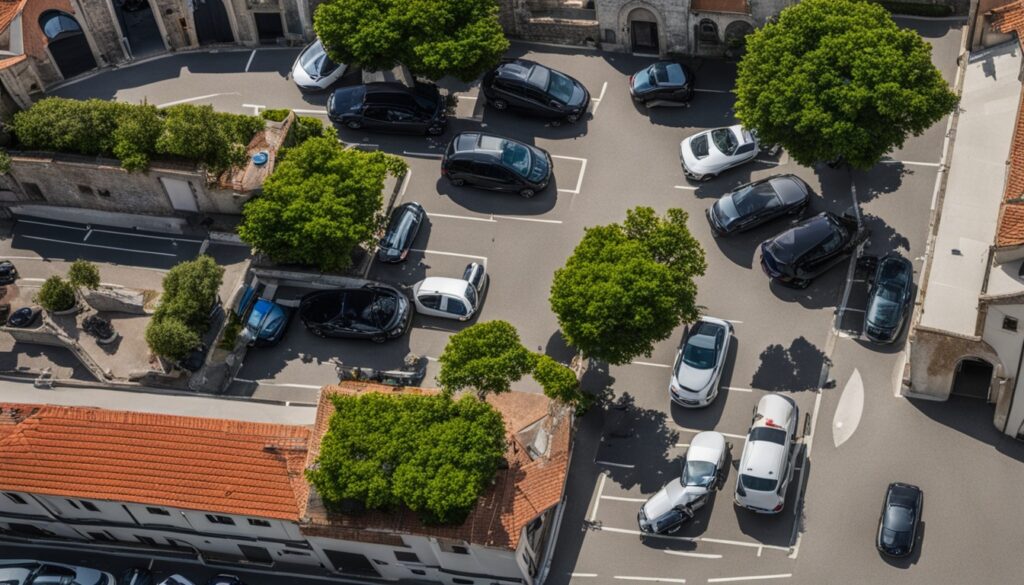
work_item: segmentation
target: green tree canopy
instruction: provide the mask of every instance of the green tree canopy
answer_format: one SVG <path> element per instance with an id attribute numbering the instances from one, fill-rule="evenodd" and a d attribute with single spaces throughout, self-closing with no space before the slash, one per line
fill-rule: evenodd
<path id="1" fill-rule="evenodd" d="M 62 311 L 70 309 L 75 305 L 76 299 L 75 290 L 71 283 L 58 275 L 53 275 L 46 279 L 41 287 L 37 297 L 37 300 L 42 307 L 49 311 Z"/>
<path id="2" fill-rule="evenodd" d="M 264 183 L 262 194 L 246 204 L 238 231 L 243 240 L 276 261 L 314 265 L 325 271 L 343 270 L 351 265 L 351 254 L 356 245 L 370 240 L 378 226 L 385 178 L 388 174 L 399 175 L 406 169 L 405 163 L 397 157 L 379 152 L 369 153 L 353 149 L 346 150 L 334 138 L 314 137 L 291 149 Z"/>
<path id="3" fill-rule="evenodd" d="M 70 265 L 68 273 L 68 279 L 71 285 L 77 288 L 96 289 L 100 283 L 100 274 L 97 266 L 91 262 L 83 259 L 77 259 Z"/>
<path id="4" fill-rule="evenodd" d="M 473 325 L 451 336 L 439 360 L 441 368 L 436 381 L 448 393 L 471 387 L 482 397 L 491 392 L 498 393 L 510 391 L 512 383 L 517 381 L 530 372 L 533 364 L 533 356 L 523 345 L 516 329 L 506 321 L 496 320 Z"/>
<path id="5" fill-rule="evenodd" d="M 172 360 L 179 360 L 184 358 L 201 343 L 199 334 L 176 317 L 153 318 L 147 325 L 144 336 L 149 348 L 156 354 Z"/>
<path id="6" fill-rule="evenodd" d="M 583 392 L 580 383 L 572 369 L 556 361 L 546 354 L 536 354 L 532 373 L 534 378 L 542 388 L 545 395 L 549 398 L 574 407 L 578 413 L 582 414 L 592 403 L 592 396 Z"/>
<path id="7" fill-rule="evenodd" d="M 804 0 L 783 10 L 777 22 L 766 25 L 747 37 L 746 54 L 740 62 L 736 84 L 736 116 L 746 127 L 756 129 L 763 144 L 780 143 L 795 161 L 805 165 L 841 157 L 857 168 L 871 168 L 884 154 L 902 146 L 908 134 L 918 135 L 956 107 L 957 98 L 931 61 L 931 47 L 914 31 L 898 27 L 884 7 L 864 0 Z"/>
<path id="8" fill-rule="evenodd" d="M 680 209 L 670 209 L 662 219 L 649 207 L 638 207 L 628 211 L 624 223 L 586 228 L 584 236 L 562 269 L 556 271 L 549 300 L 566 340 L 586 356 L 615 364 L 624 364 L 640 354 L 650 354 L 654 343 L 667 338 L 681 322 L 695 320 L 698 315 L 695 278 L 703 274 L 706 267 L 703 250 L 686 226 L 688 214 Z"/>
<path id="9" fill-rule="evenodd" d="M 163 292 L 155 312 L 146 329 L 145 338 L 149 347 L 155 354 L 174 360 L 181 359 L 200 344 L 200 336 L 208 329 L 210 312 L 216 300 L 224 271 L 211 257 L 204 255 L 194 260 L 180 263 L 171 268 L 163 279 Z"/>
<path id="10" fill-rule="evenodd" d="M 443 395 L 389 395 L 370 393 L 359 396 L 332 396 L 336 411 L 323 438 L 315 466 L 306 471 L 306 476 L 328 507 L 338 508 L 345 500 L 356 500 L 373 509 L 391 509 L 402 504 L 418 513 L 425 523 L 461 523 L 474 506 L 479 496 L 492 480 L 505 451 L 505 429 L 501 415 L 491 406 L 470 396 L 454 401 Z"/>
<path id="11" fill-rule="evenodd" d="M 509 46 L 498 20 L 498 4 L 493 0 L 330 0 L 318 6 L 314 18 L 314 28 L 335 61 L 361 67 L 367 70 L 381 70 L 404 64 L 412 73 L 432 79 L 452 75 L 466 81 L 474 79 L 496 64 Z"/>

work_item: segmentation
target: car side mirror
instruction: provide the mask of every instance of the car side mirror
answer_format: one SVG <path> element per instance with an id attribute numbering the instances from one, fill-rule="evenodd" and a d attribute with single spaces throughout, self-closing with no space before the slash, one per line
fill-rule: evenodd
<path id="1" fill-rule="evenodd" d="M 562 106 L 561 103 L 555 100 L 551 100 L 549 103 L 550 106 L 557 109 L 561 109 Z"/>

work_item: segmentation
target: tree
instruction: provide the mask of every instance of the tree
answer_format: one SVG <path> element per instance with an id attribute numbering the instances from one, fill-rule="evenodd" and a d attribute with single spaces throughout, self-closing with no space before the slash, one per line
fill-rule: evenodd
<path id="1" fill-rule="evenodd" d="M 204 255 L 194 260 L 179 263 L 170 269 L 163 279 L 163 292 L 153 319 L 175 318 L 197 333 L 202 333 L 208 325 L 209 314 L 217 298 L 225 269 L 219 266 L 210 256 Z"/>
<path id="2" fill-rule="evenodd" d="M 164 122 L 155 106 L 147 105 L 138 105 L 124 108 L 113 135 L 114 140 L 113 153 L 121 162 L 122 167 L 130 171 L 138 171 L 145 170 L 149 165 L 151 153 L 156 152 L 156 144 L 163 130 Z"/>
<path id="3" fill-rule="evenodd" d="M 549 398 L 574 407 L 578 413 L 582 414 L 592 403 L 592 397 L 581 390 L 580 383 L 572 369 L 556 361 L 548 355 L 537 353 L 532 373 L 534 378 L 542 388 L 545 395 Z"/>
<path id="4" fill-rule="evenodd" d="M 378 227 L 385 177 L 389 174 L 397 176 L 405 171 L 405 163 L 397 157 L 380 152 L 369 153 L 357 150 L 345 150 L 334 138 L 314 137 L 291 149 L 264 183 L 262 194 L 246 204 L 238 233 L 245 242 L 279 262 L 315 265 L 324 271 L 344 270 L 350 266 L 352 251 L 360 243 L 370 241 Z"/>
<path id="5" fill-rule="evenodd" d="M 885 8 L 875 3 L 856 0 L 804 0 L 783 10 L 777 22 L 768 24 L 747 37 L 746 53 L 739 65 L 736 87 L 735 115 L 746 127 L 756 129 L 762 144 L 780 143 L 794 160 L 805 165 L 841 157 L 855 167 L 865 169 L 874 165 L 885 154 L 902 146 L 908 134 L 918 135 L 956 107 L 957 98 L 931 61 L 929 45 L 914 31 L 897 26 Z"/>
<path id="6" fill-rule="evenodd" d="M 99 287 L 100 281 L 100 276 L 99 271 L 96 265 L 86 260 L 78 259 L 73 262 L 68 271 L 68 279 L 73 287 L 80 289 L 84 288 L 93 290 Z"/>
<path id="7" fill-rule="evenodd" d="M 181 104 L 166 108 L 163 130 L 156 143 L 156 147 L 159 152 L 200 162 L 213 172 L 219 172 L 244 163 L 246 159 L 245 150 L 239 139 L 242 133 L 238 131 L 233 118 L 226 118 L 219 115 L 209 105 L 199 106 L 188 104 Z"/>
<path id="8" fill-rule="evenodd" d="M 53 275 L 45 280 L 39 291 L 37 299 L 40 305 L 48 311 L 63 311 L 72 308 L 76 302 L 75 290 L 71 283 L 58 275 Z"/>
<path id="9" fill-rule="evenodd" d="M 459 523 L 463 521 L 493 478 L 505 453 L 505 429 L 501 415 L 490 405 L 468 395 L 455 402 L 445 395 L 391 395 L 368 393 L 358 396 L 336 395 L 332 397 L 335 409 L 321 444 L 316 464 L 306 470 L 306 477 L 329 508 L 339 509 L 346 500 L 357 500 L 372 509 L 388 510 L 403 505 L 418 513 L 423 521 L 429 523 Z"/>
<path id="10" fill-rule="evenodd" d="M 498 393 L 510 391 L 512 383 L 531 371 L 533 360 L 532 354 L 522 344 L 515 328 L 506 321 L 496 320 L 473 325 L 451 336 L 438 361 L 442 367 L 436 381 L 448 394 L 466 388 L 473 388 L 481 399 L 490 392 Z"/>
<path id="11" fill-rule="evenodd" d="M 314 14 L 314 28 L 334 61 L 369 70 L 386 70 L 403 63 L 412 73 L 432 79 L 452 75 L 466 81 L 473 80 L 495 65 L 510 46 L 498 20 L 498 3 L 492 0 L 331 0 L 320 5 Z"/>
<path id="12" fill-rule="evenodd" d="M 150 349 L 156 354 L 171 360 L 181 360 L 200 344 L 200 335 L 182 321 L 174 317 L 154 318 L 147 325 L 145 332 L 145 339 Z"/>
<path id="13" fill-rule="evenodd" d="M 695 278 L 703 274 L 706 267 L 703 250 L 686 226 L 688 214 L 680 209 L 671 209 L 660 219 L 650 207 L 638 207 L 628 211 L 625 223 L 587 228 L 583 237 L 564 267 L 556 271 L 549 300 L 566 340 L 588 357 L 602 360 L 612 364 L 622 364 L 641 354 L 650 354 L 654 343 L 667 338 L 682 321 L 694 321 L 698 315 Z"/>

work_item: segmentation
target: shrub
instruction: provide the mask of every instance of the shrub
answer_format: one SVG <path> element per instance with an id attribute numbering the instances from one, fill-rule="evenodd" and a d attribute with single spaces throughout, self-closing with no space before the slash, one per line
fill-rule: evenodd
<path id="1" fill-rule="evenodd" d="M 210 311 L 216 300 L 224 271 L 211 257 L 203 255 L 195 260 L 179 263 L 168 272 L 163 281 L 163 295 L 154 315 L 155 319 L 172 318 L 177 319 L 199 333 L 206 330 Z"/>
<path id="2" fill-rule="evenodd" d="M 159 152 L 200 162 L 216 173 L 244 163 L 246 158 L 244 148 L 235 142 L 234 138 L 238 133 L 233 119 L 220 116 L 209 106 L 197 106 L 189 104 L 181 104 L 165 109 L 165 118 L 163 131 L 156 143 L 156 147 Z"/>
<path id="3" fill-rule="evenodd" d="M 243 326 L 243 322 L 237 313 L 233 311 L 229 311 L 228 320 L 225 326 L 220 340 L 217 345 L 221 349 L 229 351 L 233 349 L 242 330 Z"/>
<path id="4" fill-rule="evenodd" d="M 240 145 L 247 146 L 252 139 L 254 135 L 265 127 L 264 119 L 258 116 L 225 113 L 221 112 L 216 112 L 216 119 L 219 126 L 224 129 L 228 137 L 231 141 Z"/>
<path id="5" fill-rule="evenodd" d="M 512 384 L 529 372 L 533 363 L 533 356 L 522 344 L 518 333 L 514 326 L 505 321 L 497 320 L 475 324 L 451 336 L 439 359 L 441 370 L 437 377 L 438 383 L 448 394 L 466 388 L 473 388 L 482 399 L 488 393 L 509 392 Z"/>
<path id="6" fill-rule="evenodd" d="M 45 98 L 27 110 L 16 113 L 14 117 L 14 132 L 23 148 L 31 150 L 50 150 L 88 155 L 111 155 L 113 147 L 113 133 L 117 125 L 118 116 L 126 105 L 96 99 L 84 101 L 56 98 Z"/>
<path id="7" fill-rule="evenodd" d="M 200 344 L 200 338 L 198 334 L 183 322 L 175 318 L 158 318 L 154 317 L 146 327 L 145 338 L 148 346 L 155 353 L 171 360 L 179 360 L 184 358 L 196 347 Z"/>
<path id="8" fill-rule="evenodd" d="M 262 111 L 260 115 L 263 119 L 275 122 L 283 122 L 287 117 L 291 110 L 284 108 L 280 109 L 267 109 Z"/>
<path id="9" fill-rule="evenodd" d="M 581 414 L 592 404 L 592 397 L 581 390 L 580 384 L 574 372 L 568 367 L 543 354 L 536 354 L 533 370 L 533 377 L 542 388 L 545 395 L 552 399 L 571 406 L 576 409 L 577 414 Z"/>
<path id="10" fill-rule="evenodd" d="M 126 108 L 122 114 L 113 136 L 114 140 L 113 155 L 117 157 L 121 162 L 122 167 L 130 171 L 138 171 L 145 170 L 149 164 L 151 154 L 156 153 L 156 144 L 163 130 L 163 121 L 156 107 L 148 105 L 140 105 Z"/>
<path id="11" fill-rule="evenodd" d="M 75 290 L 72 284 L 57 274 L 48 278 L 43 284 L 37 298 L 40 305 L 48 311 L 61 311 L 70 309 L 75 305 L 76 301 Z"/>
<path id="12" fill-rule="evenodd" d="M 330 133 L 328 128 L 319 118 L 304 116 L 298 116 L 293 124 L 291 132 L 295 145 L 301 144 L 310 138 L 323 137 L 329 137 Z"/>
<path id="13" fill-rule="evenodd" d="M 9 154 L 6 150 L 0 149 L 0 175 L 6 174 L 10 171 L 11 163 L 11 159 Z"/>
<path id="14" fill-rule="evenodd" d="M 78 288 L 96 289 L 100 283 L 100 276 L 99 271 L 96 265 L 86 260 L 78 259 L 73 262 L 68 271 L 68 280 L 73 287 Z"/>

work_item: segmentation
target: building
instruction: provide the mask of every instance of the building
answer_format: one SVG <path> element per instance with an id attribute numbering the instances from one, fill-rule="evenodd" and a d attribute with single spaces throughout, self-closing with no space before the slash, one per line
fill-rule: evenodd
<path id="1" fill-rule="evenodd" d="M 371 512 L 355 516 L 328 513 L 302 474 L 313 463 L 333 409 L 331 395 L 367 392 L 435 392 L 355 383 L 323 389 L 314 427 L 281 425 L 60 406 L 1 404 L 0 414 L 0 527 L 6 535 L 35 539 L 58 539 L 138 549 L 189 551 L 210 560 L 249 562 L 270 567 L 330 572 L 374 583 L 407 579 L 460 585 L 537 582 L 553 550 L 570 456 L 571 413 L 541 395 L 513 392 L 488 399 L 503 415 L 508 433 L 507 468 L 502 468 L 466 521 L 460 526 L 425 526 L 408 510 L 391 513 Z"/>

